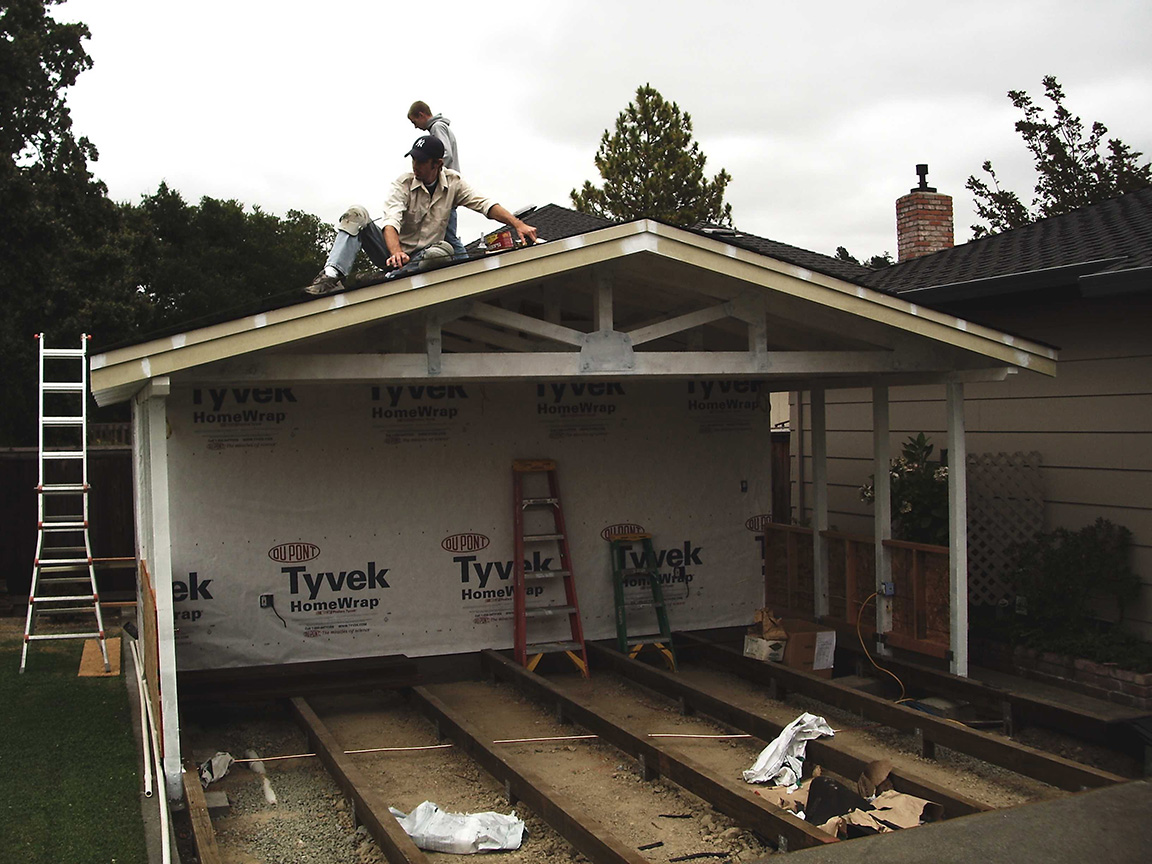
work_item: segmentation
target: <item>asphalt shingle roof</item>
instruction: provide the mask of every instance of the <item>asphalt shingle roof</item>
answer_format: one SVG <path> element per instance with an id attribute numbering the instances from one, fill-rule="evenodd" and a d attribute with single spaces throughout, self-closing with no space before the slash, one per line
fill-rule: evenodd
<path id="1" fill-rule="evenodd" d="M 705 236 L 809 270 L 864 285 L 873 271 L 860 265 L 743 232 L 720 228 L 716 226 L 697 225 L 686 229 L 701 236 Z M 600 217 L 583 214 L 558 205 L 549 204 L 523 215 L 524 221 L 538 229 L 541 237 L 547 240 L 562 239 L 619 223 Z"/>
<path id="2" fill-rule="evenodd" d="M 865 283 L 871 287 L 894 293 L 1005 276 L 1102 260 L 1119 259 L 1101 267 L 1100 271 L 1118 271 L 1152 266 L 1152 186 L 1062 215 L 1047 218 L 1017 229 L 971 242 L 870 273 Z"/>

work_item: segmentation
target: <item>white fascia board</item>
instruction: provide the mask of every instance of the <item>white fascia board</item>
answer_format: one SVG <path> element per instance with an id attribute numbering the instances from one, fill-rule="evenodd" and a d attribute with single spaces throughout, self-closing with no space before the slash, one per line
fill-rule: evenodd
<path id="1" fill-rule="evenodd" d="M 639 221 L 478 260 L 380 285 L 370 286 L 100 354 L 91 358 L 91 387 L 101 405 L 124 398 L 149 379 L 323 335 L 463 298 L 476 299 L 494 290 L 645 252 L 740 279 L 759 288 L 776 291 L 1024 368 L 1051 375 L 1055 372 L 1055 350 L 910 303 L 900 298 L 840 280 L 650 220 Z"/>

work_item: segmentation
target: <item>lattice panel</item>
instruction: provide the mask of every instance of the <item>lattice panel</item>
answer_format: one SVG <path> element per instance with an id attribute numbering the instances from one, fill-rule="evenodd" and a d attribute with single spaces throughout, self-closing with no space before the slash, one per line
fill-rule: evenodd
<path id="1" fill-rule="evenodd" d="M 1031 540 L 1035 534 L 1044 530 L 1043 504 L 1044 500 L 1040 454 L 1034 451 L 1030 453 L 969 454 L 967 463 L 968 543 L 968 579 L 970 604 L 992 605 L 1012 593 L 1013 587 L 1008 578 L 1009 550 L 1014 544 Z"/>

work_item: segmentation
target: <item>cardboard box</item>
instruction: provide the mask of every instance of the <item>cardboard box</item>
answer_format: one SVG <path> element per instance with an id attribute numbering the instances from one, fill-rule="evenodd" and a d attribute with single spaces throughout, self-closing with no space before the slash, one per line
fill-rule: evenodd
<path id="1" fill-rule="evenodd" d="M 783 639 L 768 640 L 749 632 L 744 638 L 744 656 L 766 662 L 783 662 L 787 640 Z"/>
<path id="2" fill-rule="evenodd" d="M 745 656 L 756 656 L 752 651 L 768 655 L 767 644 L 783 643 L 783 653 L 778 661 L 776 657 L 758 656 L 757 659 L 771 659 L 794 668 L 802 669 L 826 678 L 831 678 L 834 659 L 836 633 L 834 629 L 802 619 L 776 618 L 768 608 L 756 611 L 754 625 L 745 638 Z M 757 642 L 766 644 L 761 646 Z"/>

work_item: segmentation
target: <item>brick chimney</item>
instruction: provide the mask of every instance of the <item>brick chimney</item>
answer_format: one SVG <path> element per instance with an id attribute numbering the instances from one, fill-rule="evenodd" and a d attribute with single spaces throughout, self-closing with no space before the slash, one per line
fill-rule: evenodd
<path id="1" fill-rule="evenodd" d="M 896 201 L 898 253 L 898 261 L 902 262 L 954 246 L 953 202 L 951 196 L 939 194 L 936 189 L 927 185 L 928 165 L 919 163 L 916 168 L 920 185 Z"/>

